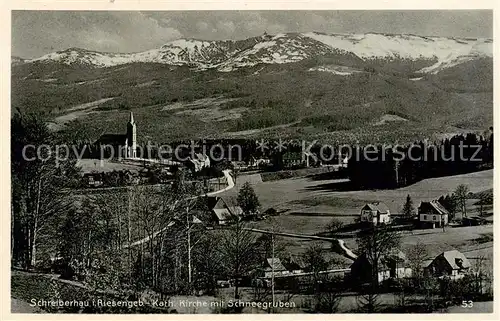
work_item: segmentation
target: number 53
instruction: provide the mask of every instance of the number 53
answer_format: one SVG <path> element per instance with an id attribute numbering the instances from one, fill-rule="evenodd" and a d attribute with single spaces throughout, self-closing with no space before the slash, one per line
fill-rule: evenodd
<path id="1" fill-rule="evenodd" d="M 468 301 L 463 300 L 461 306 L 464 308 L 472 308 L 473 306 L 473 301 L 470 300 Z"/>

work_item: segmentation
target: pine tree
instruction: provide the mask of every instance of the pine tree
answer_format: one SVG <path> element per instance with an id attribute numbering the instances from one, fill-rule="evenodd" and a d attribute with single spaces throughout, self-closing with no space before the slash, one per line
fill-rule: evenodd
<path id="1" fill-rule="evenodd" d="M 245 216 L 254 215 L 256 214 L 259 207 L 260 207 L 260 203 L 256 194 L 250 183 L 246 182 L 239 191 L 237 200 L 238 204 L 241 208 Z"/>
<path id="2" fill-rule="evenodd" d="M 409 218 L 413 216 L 415 214 L 415 210 L 413 204 L 413 202 L 409 194 L 408 194 L 404 205 L 402 211 L 403 215 L 405 218 Z"/>

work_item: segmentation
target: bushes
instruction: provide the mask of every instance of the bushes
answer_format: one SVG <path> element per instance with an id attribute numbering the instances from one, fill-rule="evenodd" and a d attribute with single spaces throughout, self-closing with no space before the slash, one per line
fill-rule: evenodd
<path id="1" fill-rule="evenodd" d="M 307 176 L 307 175 L 324 173 L 330 170 L 326 167 L 319 167 L 317 168 L 307 168 L 294 170 L 290 170 L 274 172 L 266 172 L 261 174 L 262 179 L 264 182 L 285 179 Z"/>

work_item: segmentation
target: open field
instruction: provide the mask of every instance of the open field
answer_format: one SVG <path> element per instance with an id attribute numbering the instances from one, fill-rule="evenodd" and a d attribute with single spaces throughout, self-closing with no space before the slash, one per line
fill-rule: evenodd
<path id="1" fill-rule="evenodd" d="M 483 191 L 493 187 L 493 170 L 483 171 L 460 175 L 427 179 L 406 187 L 389 190 L 343 190 L 348 179 L 324 180 L 316 180 L 312 177 L 307 177 L 265 182 L 256 184 L 251 182 L 264 209 L 271 207 L 290 210 L 303 209 L 311 206 L 303 206 L 299 203 L 307 204 L 323 200 L 326 204 L 322 206 L 320 213 L 329 207 L 334 214 L 352 214 L 359 213 L 360 206 L 349 206 L 328 204 L 342 201 L 330 200 L 336 198 L 349 198 L 345 201 L 358 205 L 365 201 L 380 201 L 386 203 L 392 213 L 399 213 L 407 195 L 411 196 L 416 207 L 422 201 L 428 201 L 450 193 L 460 184 L 466 184 L 472 193 Z M 223 196 L 231 197 L 236 196 L 239 189 L 246 181 L 244 176 L 240 176 L 234 189 Z"/>
<path id="2" fill-rule="evenodd" d="M 399 213 L 407 195 L 412 197 L 415 207 L 422 201 L 427 201 L 438 198 L 442 195 L 449 194 L 460 184 L 466 184 L 473 193 L 484 191 L 493 188 L 493 170 L 478 172 L 453 176 L 427 179 L 407 187 L 391 190 L 376 190 L 342 191 L 342 185 L 349 180 L 316 180 L 312 177 L 308 177 L 262 182 L 246 180 L 245 176 L 240 176 L 234 189 L 222 195 L 228 197 L 236 197 L 239 188 L 244 182 L 249 181 L 253 186 L 264 210 L 271 207 L 283 212 L 282 214 L 267 220 L 251 223 L 252 227 L 266 230 L 270 228 L 271 224 L 278 226 L 281 232 L 314 235 L 325 231 L 327 225 L 334 218 L 339 220 L 346 224 L 351 223 L 359 215 L 361 207 L 368 201 L 382 201 L 388 206 L 392 213 Z M 473 227 L 447 228 L 445 232 L 440 229 L 405 232 L 402 239 L 403 249 L 420 242 L 429 245 L 430 255 L 437 255 L 443 251 L 455 248 L 473 253 L 492 253 L 492 241 L 475 248 L 471 243 L 486 233 L 492 233 L 493 229 L 492 225 Z M 310 244 L 311 240 L 286 238 L 290 253 L 300 253 Z M 355 238 L 345 239 L 346 244 L 349 248 L 356 249 Z M 322 241 L 325 249 L 330 249 L 331 243 Z M 471 215 L 474 208 L 471 202 L 469 211 Z"/>
<path id="3" fill-rule="evenodd" d="M 81 159 L 77 161 L 77 166 L 81 166 L 82 172 L 86 173 L 91 171 L 106 172 L 124 170 L 138 171 L 142 168 L 141 166 L 129 164 L 126 164 L 118 162 L 106 160 L 90 159 Z"/>

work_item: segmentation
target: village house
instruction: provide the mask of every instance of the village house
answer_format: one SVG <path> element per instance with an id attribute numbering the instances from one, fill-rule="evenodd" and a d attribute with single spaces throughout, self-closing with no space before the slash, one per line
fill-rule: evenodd
<path id="1" fill-rule="evenodd" d="M 420 226 L 429 228 L 442 227 L 448 224 L 449 212 L 444 208 L 442 204 L 435 200 L 428 202 L 422 202 L 418 208 L 419 222 Z"/>
<path id="2" fill-rule="evenodd" d="M 378 272 L 378 283 L 391 279 L 409 278 L 412 274 L 412 270 L 409 266 L 409 263 L 404 253 L 397 249 L 395 249 L 387 254 L 381 256 L 377 266 Z M 372 282 L 372 276 L 373 266 L 365 253 L 357 258 L 350 267 L 350 276 L 353 281 L 359 284 Z"/>
<path id="3" fill-rule="evenodd" d="M 378 202 L 369 203 L 364 206 L 361 210 L 361 214 L 360 219 L 361 222 L 369 222 L 375 225 L 382 224 L 386 224 L 390 223 L 390 211 L 388 207 L 384 203 Z"/>
<path id="4" fill-rule="evenodd" d="M 465 256 L 465 255 L 457 250 L 451 250 L 442 253 L 435 258 L 425 269 L 426 274 L 441 278 L 446 277 L 453 279 L 459 279 L 463 277 L 469 270 L 471 266 L 470 262 Z"/>
<path id="5" fill-rule="evenodd" d="M 209 156 L 199 153 L 193 155 L 193 157 L 189 157 L 188 161 L 186 164 L 186 166 L 195 172 L 199 172 L 200 171 L 204 168 L 209 168 L 211 163 L 210 162 Z"/>
<path id="6" fill-rule="evenodd" d="M 290 254 L 290 256 L 281 261 L 283 265 L 290 273 L 295 274 L 303 273 L 306 265 L 305 264 L 300 256 Z"/>
<path id="7" fill-rule="evenodd" d="M 84 173 L 82 178 L 84 183 L 87 187 L 97 187 L 103 185 L 103 176 L 104 174 L 100 172 L 92 172 L 88 173 Z"/>
<path id="8" fill-rule="evenodd" d="M 253 157 L 252 158 L 249 163 L 250 168 L 251 167 L 262 168 L 266 167 L 270 165 L 271 161 L 269 158 L 259 158 L 257 159 Z"/>
<path id="9" fill-rule="evenodd" d="M 275 257 L 276 258 L 268 258 L 265 260 L 263 269 L 264 275 L 262 275 L 266 278 L 269 278 L 273 276 L 273 272 L 274 272 L 274 276 L 286 275 L 290 273 L 289 272 L 283 264 L 280 259 Z"/>
<path id="10" fill-rule="evenodd" d="M 228 205 L 226 201 L 220 197 L 215 196 L 211 197 L 207 197 L 207 205 L 209 209 L 212 214 L 213 221 L 218 225 L 226 225 L 236 220 L 240 219 L 243 211 L 240 206 L 234 205 Z"/>
<path id="11" fill-rule="evenodd" d="M 278 153 L 274 155 L 273 165 L 279 168 L 289 169 L 318 166 L 322 164 L 316 155 L 310 152 L 291 151 L 287 151 L 282 154 Z"/>

